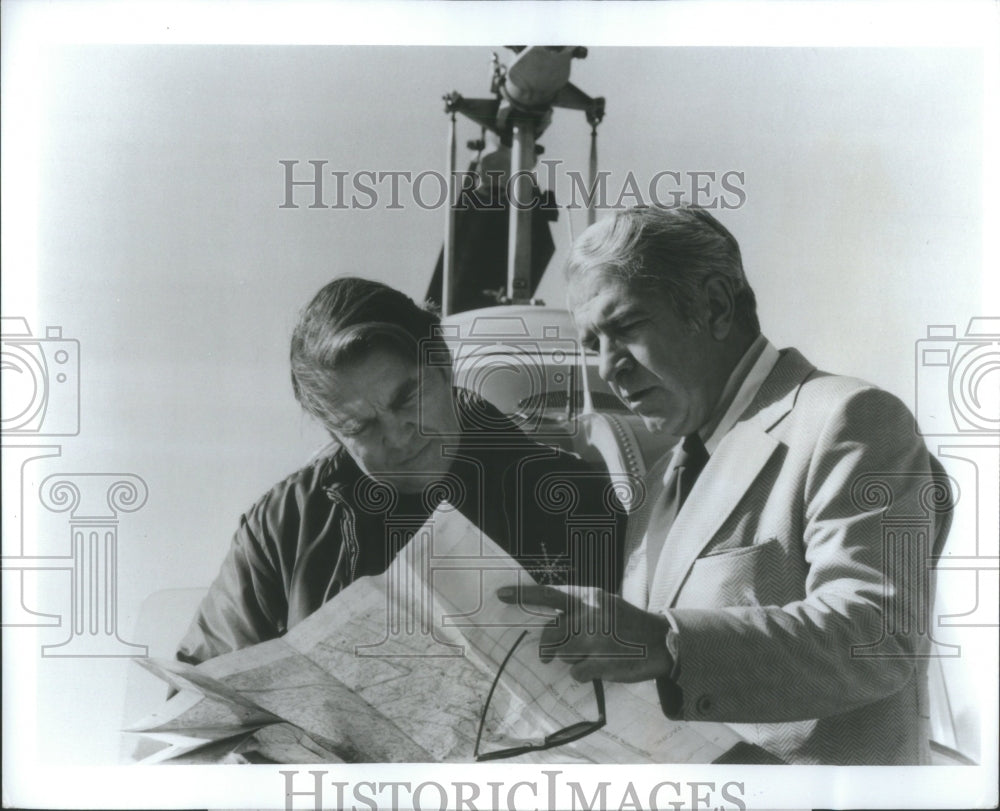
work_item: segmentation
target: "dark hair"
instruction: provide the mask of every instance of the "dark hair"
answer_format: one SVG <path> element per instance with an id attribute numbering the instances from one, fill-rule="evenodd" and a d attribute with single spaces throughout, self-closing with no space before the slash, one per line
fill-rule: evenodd
<path id="1" fill-rule="evenodd" d="M 432 340 L 440 320 L 434 313 L 422 308 L 404 294 L 382 283 L 355 277 L 340 277 L 324 286 L 302 312 L 291 339 L 290 361 L 292 386 L 296 399 L 304 409 L 330 428 L 333 419 L 327 408 L 331 374 L 339 365 L 356 362 L 377 349 L 390 351 L 408 362 L 419 363 L 421 341 Z"/>
<path id="2" fill-rule="evenodd" d="M 670 209 L 641 206 L 618 212 L 588 228 L 573 245 L 566 267 L 566 279 L 571 283 L 580 276 L 594 272 L 634 284 L 646 291 L 662 295 L 668 300 L 679 318 L 695 329 L 699 327 L 697 305 L 702 284 L 709 277 L 720 276 L 728 280 L 735 298 L 737 321 L 754 333 L 759 332 L 755 297 L 744 273 L 739 246 L 733 235 L 706 210 L 689 206 Z M 571 298 L 574 289 L 570 283 Z"/>

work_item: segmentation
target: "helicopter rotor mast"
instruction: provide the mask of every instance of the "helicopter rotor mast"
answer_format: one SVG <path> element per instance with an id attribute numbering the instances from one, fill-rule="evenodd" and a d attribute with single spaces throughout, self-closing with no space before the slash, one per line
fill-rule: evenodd
<path id="1" fill-rule="evenodd" d="M 450 118 L 448 145 L 449 205 L 446 224 L 443 264 L 442 315 L 449 315 L 454 299 L 455 272 L 454 268 L 456 189 L 455 117 L 458 112 L 500 137 L 501 144 L 511 149 L 511 163 L 508 187 L 509 209 L 508 256 L 506 303 L 530 303 L 532 267 L 531 260 L 533 195 L 536 187 L 534 172 L 536 157 L 543 151 L 537 140 L 551 122 L 553 107 L 583 110 L 592 129 L 591 184 L 596 173 L 596 128 L 604 116 L 604 97 L 592 98 L 569 82 L 571 59 L 587 57 L 587 49 L 580 46 L 507 46 L 518 55 L 508 68 L 502 65 L 494 52 L 491 88 L 493 99 L 465 99 L 455 91 L 444 96 L 445 110 Z M 587 222 L 593 222 L 594 215 L 592 199 Z"/>

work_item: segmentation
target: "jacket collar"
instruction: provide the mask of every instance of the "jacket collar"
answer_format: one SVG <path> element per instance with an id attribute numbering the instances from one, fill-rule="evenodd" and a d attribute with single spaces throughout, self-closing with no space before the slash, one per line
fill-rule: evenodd
<path id="1" fill-rule="evenodd" d="M 750 404 L 740 417 L 736 425 L 753 420 L 763 431 L 769 431 L 783 419 L 793 408 L 802 384 L 816 372 L 816 367 L 803 357 L 799 351 L 793 348 L 787 348 L 780 351 L 779 359 Z"/>

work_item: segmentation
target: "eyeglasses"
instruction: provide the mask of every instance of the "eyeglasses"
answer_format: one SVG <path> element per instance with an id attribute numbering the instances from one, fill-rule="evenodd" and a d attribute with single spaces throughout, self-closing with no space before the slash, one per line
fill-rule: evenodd
<path id="1" fill-rule="evenodd" d="M 535 751 L 542 751 L 576 741 L 604 727 L 606 723 L 605 697 L 603 685 L 600 680 L 593 680 L 598 716 L 597 720 L 578 722 L 545 736 L 541 744 L 528 744 L 487 752 L 480 752 L 480 744 L 491 700 L 505 668 L 528 631 L 522 631 L 502 662 L 494 678 L 487 696 L 480 719 L 474 749 L 475 762 L 480 762 L 508 758 Z"/>

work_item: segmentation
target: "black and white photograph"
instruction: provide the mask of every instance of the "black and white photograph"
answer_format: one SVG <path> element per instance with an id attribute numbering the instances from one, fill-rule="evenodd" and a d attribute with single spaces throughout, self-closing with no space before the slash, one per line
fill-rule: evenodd
<path id="1" fill-rule="evenodd" d="M 2 13 L 2 150 L 3 806 L 12 808 L 623 809 L 989 808 L 997 806 L 1000 568 L 1000 248 L 992 190 L 1000 175 L 1000 21 L 995 3 L 650 2 L 8 2 Z"/>

